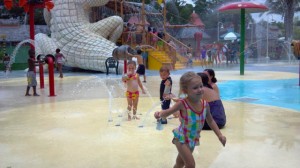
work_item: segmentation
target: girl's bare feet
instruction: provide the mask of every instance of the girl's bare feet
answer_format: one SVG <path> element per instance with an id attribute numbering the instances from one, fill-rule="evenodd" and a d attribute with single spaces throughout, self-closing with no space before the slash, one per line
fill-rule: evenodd
<path id="1" fill-rule="evenodd" d="M 133 115 L 132 119 L 140 120 L 139 119 L 136 115 Z"/>
<path id="2" fill-rule="evenodd" d="M 128 111 L 128 121 L 132 121 L 130 120 L 132 119 L 130 111 Z"/>

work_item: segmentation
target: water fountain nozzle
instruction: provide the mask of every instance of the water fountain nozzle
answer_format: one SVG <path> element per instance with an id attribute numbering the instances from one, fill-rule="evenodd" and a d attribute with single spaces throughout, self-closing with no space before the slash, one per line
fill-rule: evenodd
<path id="1" fill-rule="evenodd" d="M 49 63 L 48 62 L 48 58 L 52 58 L 52 61 L 55 62 L 55 57 L 51 54 L 49 54 L 45 56 L 44 60 L 48 65 Z"/>

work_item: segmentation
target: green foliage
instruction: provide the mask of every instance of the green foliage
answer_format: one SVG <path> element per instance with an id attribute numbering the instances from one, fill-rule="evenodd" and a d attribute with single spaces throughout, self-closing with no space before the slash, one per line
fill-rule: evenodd
<path id="1" fill-rule="evenodd" d="M 229 22 L 236 21 L 239 22 L 239 18 L 238 20 L 235 20 L 234 15 L 235 14 L 223 14 L 225 13 L 219 14 L 220 13 L 216 10 L 221 6 L 219 5 L 229 2 L 229 0 L 195 0 L 195 9 L 194 7 L 195 12 L 199 15 L 205 25 L 205 26 L 207 29 L 212 28 L 216 28 L 217 23 L 220 22 L 224 23 Z"/>
<path id="2" fill-rule="evenodd" d="M 0 9 L 0 18 L 7 19 L 11 18 L 11 17 L 15 18 L 19 17 L 20 18 L 24 18 L 25 14 L 26 14 L 23 8 L 22 8 L 18 6 L 18 1 L 14 1 L 15 4 L 10 11 L 5 8 Z M 44 25 L 46 24 L 44 20 L 43 13 L 43 9 L 35 9 L 34 18 L 34 24 L 39 25 Z M 28 20 L 29 22 L 29 19 Z"/>
<path id="3" fill-rule="evenodd" d="M 296 17 L 294 20 L 295 26 L 300 26 L 300 17 Z"/>
<path id="4" fill-rule="evenodd" d="M 36 25 L 46 25 L 46 23 L 44 19 L 43 13 L 43 9 L 36 9 L 35 11 L 35 15 L 33 16 L 35 16 L 34 20 Z"/>
<path id="5" fill-rule="evenodd" d="M 211 2 L 207 2 L 207 0 L 199 0 L 195 2 L 195 7 L 194 9 L 196 13 L 200 15 L 203 20 L 206 20 L 207 19 L 209 15 L 213 14 L 214 10 L 213 12 L 212 4 Z"/>
<path id="6" fill-rule="evenodd" d="M 173 1 L 168 1 L 166 5 L 167 12 L 167 16 L 166 17 L 170 24 L 185 24 L 189 22 L 190 16 L 192 13 L 194 9 L 192 5 L 190 4 L 186 4 L 185 1 L 181 0 L 175 0 Z"/>
<path id="7" fill-rule="evenodd" d="M 1 49 L 0 51 L 0 59 L 2 62 L 4 55 L 4 53 Z"/>
<path id="8" fill-rule="evenodd" d="M 181 23 L 179 22 L 180 18 L 179 17 L 178 18 L 179 14 L 178 6 L 175 5 L 177 4 L 172 1 L 168 2 L 166 5 L 167 13 L 166 18 L 169 22 L 171 24 L 177 24 Z"/>
<path id="9" fill-rule="evenodd" d="M 293 36 L 294 34 L 293 39 L 300 40 L 300 26 L 295 26 L 294 29 Z"/>
<path id="10" fill-rule="evenodd" d="M 189 22 L 191 14 L 192 14 L 193 10 L 193 6 L 190 4 L 188 4 L 183 8 L 178 9 L 180 10 L 180 18 L 181 18 L 180 20 L 181 24 L 185 24 Z"/>
<path id="11" fill-rule="evenodd" d="M 294 33 L 293 28 L 293 20 L 294 14 L 295 12 L 300 11 L 300 5 L 299 0 L 275 0 L 277 1 L 271 0 L 267 0 L 266 3 L 270 10 L 270 13 L 274 13 L 282 15 L 284 17 L 285 37 L 288 38 L 292 37 L 292 33 Z"/>

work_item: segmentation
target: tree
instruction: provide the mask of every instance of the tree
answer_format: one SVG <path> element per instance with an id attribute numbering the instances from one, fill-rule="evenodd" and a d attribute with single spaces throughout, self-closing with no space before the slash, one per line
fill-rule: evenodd
<path id="1" fill-rule="evenodd" d="M 14 1 L 14 5 L 11 10 L 7 10 L 6 8 L 1 9 L 0 11 L 1 13 L 0 18 L 7 19 L 12 18 L 10 17 L 15 18 L 19 17 L 20 19 L 24 18 L 25 14 L 25 12 L 23 8 L 18 6 L 18 1 Z M 37 9 L 35 10 L 34 19 L 34 24 L 39 25 L 44 25 L 46 24 L 44 18 L 43 13 L 43 9 Z"/>
<path id="2" fill-rule="evenodd" d="M 169 1 L 166 3 L 166 7 L 167 13 L 166 18 L 169 22 L 171 24 L 179 24 L 180 17 L 179 19 L 178 15 L 179 17 L 179 13 L 178 4 L 175 2 L 177 1 Z"/>
<path id="3" fill-rule="evenodd" d="M 229 14 L 223 13 L 220 15 L 218 11 L 218 8 L 223 4 L 224 4 L 235 1 L 237 0 L 193 0 L 194 3 L 195 1 L 195 6 L 194 8 L 195 12 L 199 15 L 204 23 L 206 28 L 216 28 L 218 22 L 220 21 L 223 23 L 233 23 L 233 26 L 234 24 L 236 31 L 241 19 L 238 19 L 239 15 L 235 14 Z"/>
<path id="4" fill-rule="evenodd" d="M 299 40 L 300 38 L 300 17 L 296 17 L 294 21 L 295 23 L 293 35 L 293 38 Z"/>
<path id="5" fill-rule="evenodd" d="M 190 21 L 190 17 L 193 12 L 193 6 L 191 4 L 187 4 L 184 6 L 179 8 L 181 20 L 181 24 L 185 24 L 189 22 Z"/>
<path id="6" fill-rule="evenodd" d="M 217 5 L 218 7 L 219 2 L 214 0 L 194 0 L 195 4 L 195 12 L 203 19 L 204 23 L 206 19 L 207 21 L 208 19 L 214 12 Z"/>
<path id="7" fill-rule="evenodd" d="M 185 0 L 172 0 L 166 2 L 167 12 L 167 20 L 172 24 L 185 24 L 189 22 L 189 18 L 192 13 L 194 8 L 193 7 L 191 4 L 186 4 Z"/>
<path id="8" fill-rule="evenodd" d="M 282 15 L 282 16 L 284 20 L 284 26 L 285 32 L 284 36 L 286 40 L 291 40 L 293 37 L 293 22 L 294 14 L 296 11 L 300 11 L 300 2 L 297 0 L 267 0 L 266 3 L 270 10 L 269 13 L 274 13 Z"/>

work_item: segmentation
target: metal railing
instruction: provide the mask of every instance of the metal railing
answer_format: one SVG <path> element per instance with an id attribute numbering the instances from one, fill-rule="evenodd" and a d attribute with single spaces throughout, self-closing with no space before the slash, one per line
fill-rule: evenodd
<path id="1" fill-rule="evenodd" d="M 157 50 L 158 51 L 164 51 L 166 55 L 171 61 L 172 67 L 174 68 L 177 61 L 183 64 L 186 64 L 187 60 L 187 52 L 192 52 L 192 48 L 191 48 L 167 33 L 166 34 L 163 39 L 154 34 L 149 32 L 148 32 L 127 31 L 122 33 L 122 44 L 126 44 L 134 48 L 139 45 L 147 45 L 151 46 Z M 164 63 L 162 62 L 158 60 L 159 62 Z"/>

